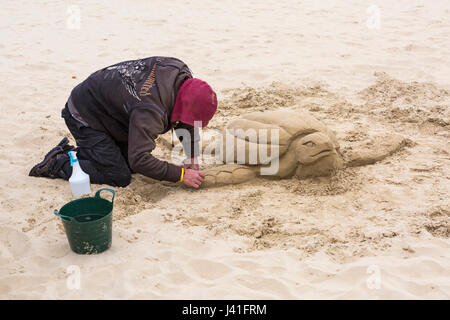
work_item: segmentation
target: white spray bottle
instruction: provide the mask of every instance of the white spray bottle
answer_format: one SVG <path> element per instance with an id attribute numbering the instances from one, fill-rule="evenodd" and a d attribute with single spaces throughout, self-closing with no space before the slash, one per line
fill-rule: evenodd
<path id="1" fill-rule="evenodd" d="M 81 168 L 78 160 L 75 151 L 68 152 L 70 158 L 70 162 L 72 167 L 72 174 L 69 180 L 73 196 L 77 198 L 83 195 L 91 193 L 90 184 L 90 180 L 89 175 L 84 172 Z"/>

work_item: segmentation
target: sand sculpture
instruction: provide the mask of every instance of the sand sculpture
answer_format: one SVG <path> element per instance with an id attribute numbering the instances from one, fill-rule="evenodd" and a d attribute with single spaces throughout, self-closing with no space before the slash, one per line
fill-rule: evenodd
<path id="1" fill-rule="evenodd" d="M 253 179 L 258 176 L 274 179 L 278 179 L 291 177 L 302 178 L 318 176 L 327 176 L 344 167 L 360 166 L 374 163 L 387 157 L 402 148 L 406 143 L 406 139 L 399 135 L 380 136 L 371 138 L 372 143 L 367 144 L 359 143 L 352 147 L 352 151 L 344 156 L 341 152 L 339 145 L 334 133 L 307 111 L 297 111 L 280 110 L 247 114 L 229 124 L 223 132 L 222 151 L 218 155 L 225 164 L 205 170 L 206 177 L 201 187 L 209 187 L 242 183 Z M 264 175 L 261 169 L 278 167 L 274 174 Z M 278 164 L 274 165 L 277 160 Z"/>

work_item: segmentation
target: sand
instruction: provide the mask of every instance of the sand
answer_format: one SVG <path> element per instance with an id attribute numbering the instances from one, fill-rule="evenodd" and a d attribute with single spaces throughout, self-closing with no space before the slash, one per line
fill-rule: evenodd
<path id="1" fill-rule="evenodd" d="M 98 298 L 135 299 L 286 299 L 320 298 L 345 299 L 448 299 L 450 295 L 450 175 L 449 141 L 450 73 L 448 58 L 450 51 L 450 6 L 447 0 L 423 1 L 376 1 L 381 17 L 379 28 L 368 20 L 370 1 L 292 1 L 212 2 L 202 1 L 133 1 L 76 1 L 81 17 L 79 30 L 73 22 L 75 9 L 63 1 L 20 1 L 2 4 L 0 24 L 1 36 L 0 133 L 0 299 L 94 299 Z M 95 70 L 117 62 L 152 55 L 175 56 L 184 60 L 198 77 L 206 80 L 217 90 L 220 108 L 210 127 L 217 130 L 243 113 L 276 109 L 307 110 L 334 131 L 342 148 L 351 151 L 354 144 L 369 142 L 371 137 L 384 133 L 400 134 L 409 140 L 404 149 L 373 165 L 343 169 L 329 178 L 271 180 L 259 179 L 240 185 L 196 191 L 135 175 L 129 187 L 116 189 L 112 248 L 100 255 L 82 256 L 70 251 L 60 220 L 51 212 L 72 199 L 67 181 L 27 177 L 28 171 L 64 135 L 70 136 L 59 114 L 72 88 Z M 155 154 L 168 160 L 169 154 L 161 139 Z M 79 287 L 72 282 L 79 269 Z M 92 185 L 93 192 L 103 186 Z M 213 165 L 205 162 L 203 168 Z"/>

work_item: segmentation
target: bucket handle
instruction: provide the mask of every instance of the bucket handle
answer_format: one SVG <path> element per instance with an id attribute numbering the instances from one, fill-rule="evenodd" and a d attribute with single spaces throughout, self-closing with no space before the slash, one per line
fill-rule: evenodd
<path id="1" fill-rule="evenodd" d="M 95 197 L 98 198 L 103 198 L 99 196 L 102 191 L 108 191 L 112 193 L 112 196 L 111 203 L 115 202 L 114 201 L 115 195 L 115 191 L 111 189 L 107 188 L 104 188 L 100 189 L 96 192 Z"/>
<path id="2" fill-rule="evenodd" d="M 68 221 L 71 221 L 71 218 L 67 216 L 60 214 L 58 210 L 56 208 L 54 211 L 54 214 Z"/>

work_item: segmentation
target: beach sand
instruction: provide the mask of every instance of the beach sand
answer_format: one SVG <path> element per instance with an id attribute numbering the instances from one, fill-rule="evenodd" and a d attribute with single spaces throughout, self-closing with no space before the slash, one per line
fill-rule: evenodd
<path id="1" fill-rule="evenodd" d="M 75 8 L 61 1 L 27 1 L 3 2 L 0 17 L 0 114 L 0 299 L 324 299 L 448 299 L 450 295 L 450 80 L 450 3 L 445 0 L 423 1 L 377 1 L 374 8 L 371 1 L 196 1 L 74 1 Z M 116 62 L 156 55 L 178 57 L 187 63 L 196 77 L 207 80 L 219 95 L 219 109 L 209 128 L 219 129 L 242 113 L 277 109 L 308 110 L 334 130 L 344 150 L 351 150 L 352 144 L 382 133 L 401 134 L 409 140 L 405 149 L 374 165 L 341 170 L 330 178 L 271 180 L 259 179 L 245 184 L 192 191 L 175 184 L 157 182 L 136 174 L 128 188 L 115 188 L 113 246 L 101 255 L 81 256 L 70 251 L 60 219 L 52 213 L 73 198 L 67 181 L 28 177 L 28 172 L 64 135 L 71 138 L 60 113 L 72 88 L 92 72 Z M 169 160 L 169 152 L 160 142 L 154 154 Z M 80 288 L 71 286 L 74 268 L 80 271 Z M 106 186 L 91 185 L 93 191 Z"/>

